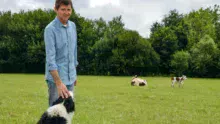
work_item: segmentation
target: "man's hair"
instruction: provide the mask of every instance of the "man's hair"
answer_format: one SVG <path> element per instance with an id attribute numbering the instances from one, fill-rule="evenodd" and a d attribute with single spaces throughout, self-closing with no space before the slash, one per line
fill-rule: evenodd
<path id="1" fill-rule="evenodd" d="M 71 5 L 71 9 L 72 7 L 73 9 L 72 0 L 56 0 L 55 5 L 55 9 L 56 7 L 57 11 L 62 4 L 67 5 Z"/>

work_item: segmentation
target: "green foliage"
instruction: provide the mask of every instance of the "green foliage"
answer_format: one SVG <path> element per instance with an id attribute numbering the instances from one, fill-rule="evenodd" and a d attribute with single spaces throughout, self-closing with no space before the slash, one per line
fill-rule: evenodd
<path id="1" fill-rule="evenodd" d="M 115 66 L 116 64 L 115 70 L 120 69 L 121 69 L 121 73 L 135 74 L 154 73 L 157 71 L 157 68 L 154 68 L 159 62 L 159 57 L 153 49 L 149 41 L 140 37 L 137 32 L 133 31 L 126 31 L 124 32 L 118 36 L 118 42 L 116 43 L 117 47 L 118 48 L 113 50 L 113 54 L 112 63 L 114 63 Z M 116 72 L 120 74 L 120 71 Z M 152 67 L 153 68 L 155 69 L 153 71 Z"/>
<path id="2" fill-rule="evenodd" d="M 213 59 L 218 49 L 217 50 L 217 46 L 211 37 L 207 35 L 205 35 L 200 41 L 191 48 L 191 52 L 192 60 L 191 60 L 193 72 L 199 74 L 201 76 L 205 76 L 208 71 L 208 67 L 213 65 L 214 64 Z"/>
<path id="3" fill-rule="evenodd" d="M 213 13 L 210 8 L 204 9 L 202 8 L 197 11 L 193 11 L 188 14 L 185 18 L 185 22 L 187 23 L 189 30 L 187 35 L 188 39 L 188 49 L 190 49 L 194 44 L 198 43 L 201 38 L 205 35 L 209 35 L 214 41 L 216 37 L 215 30 L 215 25 L 213 24 L 213 20 L 217 17 L 213 16 Z"/>
<path id="4" fill-rule="evenodd" d="M 177 10 L 173 9 L 175 10 L 171 10 L 168 15 L 165 15 L 164 19 L 162 21 L 164 24 L 164 26 L 169 27 L 175 28 L 176 26 L 180 25 L 180 24 L 183 20 L 184 17 L 183 14 L 179 14 Z"/>
<path id="5" fill-rule="evenodd" d="M 162 23 L 157 22 L 152 25 L 151 30 L 150 40 L 155 51 L 159 54 L 161 59 L 160 64 L 160 72 L 170 74 L 173 70 L 175 74 L 179 74 L 183 72 L 179 70 L 174 71 L 176 69 L 171 70 L 168 68 L 170 68 L 168 63 L 170 63 L 174 63 L 169 65 L 175 66 L 174 61 L 170 62 L 170 59 L 171 55 L 178 51 L 184 50 L 185 51 L 193 51 L 193 46 L 199 42 L 201 38 L 202 38 L 206 35 L 209 35 L 217 45 L 219 48 L 219 34 L 220 30 L 219 26 L 220 16 L 219 12 L 220 10 L 218 5 L 215 5 L 213 8 L 211 7 L 205 9 L 201 7 L 198 11 L 194 10 L 188 14 L 182 15 L 184 14 L 179 14 L 177 10 L 172 10 L 162 19 Z M 187 71 L 188 73 L 199 76 L 206 76 L 201 73 L 204 72 L 209 72 L 209 77 L 213 77 L 219 71 L 218 67 L 214 66 L 211 62 L 210 65 L 205 69 L 201 69 L 207 71 L 203 71 L 200 73 L 194 73 L 198 71 L 199 70 L 195 70 L 195 66 L 194 64 L 190 64 L 190 70 Z M 213 55 L 213 59 L 209 60 L 215 63 L 219 61 L 215 59 L 214 59 L 216 55 Z M 196 53 L 194 50 L 193 54 L 198 53 L 203 49 L 199 49 Z M 174 41 L 167 45 L 165 41 Z M 195 63 L 193 57 L 191 61 L 190 59 L 190 63 Z M 214 73 L 210 73 L 211 72 L 216 72 Z M 200 66 L 196 66 L 197 68 Z M 189 53 L 192 54 L 192 52 Z M 207 73 L 206 74 L 208 77 Z"/>
<path id="6" fill-rule="evenodd" d="M 178 49 L 181 50 L 185 49 L 188 41 L 187 38 L 187 33 L 188 27 L 185 22 L 184 20 L 184 16 L 183 14 L 179 14 L 177 10 L 171 10 L 169 14 L 170 15 L 165 16 L 163 20 L 162 21 L 166 27 L 170 27 L 175 33 L 176 36 L 178 40 Z"/>
<path id="7" fill-rule="evenodd" d="M 94 27 L 93 27 L 95 31 L 95 33 L 96 33 L 98 38 L 101 39 L 104 35 L 107 29 L 107 25 L 106 20 L 105 22 L 103 18 L 101 18 L 97 20 L 94 20 Z"/>
<path id="8" fill-rule="evenodd" d="M 190 54 L 188 52 L 182 51 L 178 51 L 174 53 L 172 57 L 171 64 L 170 62 L 173 72 L 178 76 L 182 76 L 184 72 L 188 70 L 189 66 Z"/>
<path id="9" fill-rule="evenodd" d="M 95 74 L 104 74 L 106 75 L 110 73 L 110 74 L 115 75 L 124 75 L 125 73 L 125 72 L 122 68 L 122 71 L 120 68 L 125 66 L 122 62 L 120 67 L 119 67 L 121 59 L 116 61 L 113 61 L 118 57 L 115 50 L 116 50 L 118 46 L 116 45 L 119 43 L 118 38 L 124 31 L 124 24 L 123 24 L 121 16 L 113 18 L 113 20 L 108 22 L 107 24 L 103 21 L 102 20 L 96 21 L 96 30 L 99 29 L 101 29 L 105 31 L 102 38 L 99 38 L 97 42 L 95 44 L 93 48 L 93 55 L 95 56 L 94 63 L 96 69 L 95 70 Z M 121 70 L 123 73 L 120 74 Z"/>
<path id="10" fill-rule="evenodd" d="M 101 40 L 97 41 L 93 47 L 94 60 L 95 72 L 93 73 L 98 74 L 102 74 L 106 75 L 107 73 L 109 76 L 111 67 L 110 60 L 110 58 L 112 55 L 113 44 L 106 38 L 102 39 L 99 39 Z"/>
<path id="11" fill-rule="evenodd" d="M 19 13 L 15 13 L 11 14 L 11 12 L 4 12 L 0 14 L 0 24 L 2 28 L 0 30 L 2 31 L 0 34 L 0 45 L 1 43 L 0 49 L 4 49 L 4 52 L 1 52 L 0 55 L 1 56 L 0 60 L 2 64 L 0 66 L 2 66 L 4 72 L 29 72 L 27 68 L 30 63 L 33 63 L 40 64 L 44 63 L 44 47 L 43 34 L 45 26 L 54 18 L 53 16 L 55 15 L 53 11 L 49 10 L 44 10 L 38 9 L 38 10 L 23 12 L 25 11 L 20 11 Z"/>
<path id="12" fill-rule="evenodd" d="M 0 65 L 6 63 L 8 59 L 9 55 L 10 54 L 8 49 L 7 46 L 6 42 L 0 42 L 0 59 L 1 57 L 0 61 Z"/>
<path id="13" fill-rule="evenodd" d="M 163 73 L 169 73 L 169 71 L 168 69 L 170 68 L 168 63 L 170 63 L 171 56 L 177 49 L 178 51 L 178 41 L 177 36 L 176 36 L 174 31 L 169 27 L 161 27 L 161 28 L 154 32 L 154 34 L 152 34 L 150 39 L 152 43 L 152 45 L 154 49 L 160 56 L 161 61 L 160 62 L 160 71 Z"/>
<path id="14" fill-rule="evenodd" d="M 46 61 L 41 61 L 45 59 L 45 46 L 44 42 L 40 42 L 36 43 L 33 42 L 29 44 L 28 47 L 27 53 L 28 55 L 28 61 L 26 62 L 31 63 L 35 63 L 44 64 L 45 62 Z"/>
<path id="15" fill-rule="evenodd" d="M 90 20 L 81 20 L 81 30 L 82 31 L 78 32 L 78 52 L 79 56 L 78 57 L 80 64 L 79 63 L 79 68 L 82 73 L 92 74 L 93 69 L 94 70 L 92 65 L 91 62 L 92 60 L 93 62 L 94 56 L 92 54 L 92 48 L 98 38 L 96 33 L 94 29 L 93 30 L 94 25 L 92 21 Z M 80 61 L 81 60 L 83 61 Z"/>

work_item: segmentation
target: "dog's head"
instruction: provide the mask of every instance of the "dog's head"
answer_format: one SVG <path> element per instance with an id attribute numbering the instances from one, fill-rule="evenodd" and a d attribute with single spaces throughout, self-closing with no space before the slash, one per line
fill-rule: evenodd
<path id="1" fill-rule="evenodd" d="M 135 82 L 136 81 L 131 81 L 131 85 L 134 86 Z"/>
<path id="2" fill-rule="evenodd" d="M 63 104 L 65 107 L 67 112 L 69 113 L 70 112 L 74 112 L 75 110 L 75 104 L 74 99 L 73 92 L 69 91 L 70 96 L 67 98 L 63 98 L 60 96 L 54 103 L 53 101 L 53 105 L 51 106 L 59 104 Z"/>
<path id="3" fill-rule="evenodd" d="M 70 96 L 66 99 L 64 101 L 64 105 L 68 113 L 70 112 L 74 112 L 75 110 L 75 104 L 73 96 L 73 94 L 74 93 L 70 92 Z"/>
<path id="4" fill-rule="evenodd" d="M 72 91 L 69 91 L 70 97 L 72 97 L 73 100 L 74 98 L 74 96 Z"/>
<path id="5" fill-rule="evenodd" d="M 182 79 L 185 80 L 188 78 L 184 75 L 182 75 Z"/>

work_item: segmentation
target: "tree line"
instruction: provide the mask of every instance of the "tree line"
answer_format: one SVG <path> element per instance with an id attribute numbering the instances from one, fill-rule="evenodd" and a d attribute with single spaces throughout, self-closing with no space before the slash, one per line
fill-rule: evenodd
<path id="1" fill-rule="evenodd" d="M 126 29 L 122 20 L 123 16 L 114 17 L 111 21 L 106 21 L 102 18 L 93 20 L 82 17 L 73 10 L 70 20 L 74 21 L 77 27 L 78 41 L 78 57 L 79 65 L 77 68 L 78 74 L 91 75 L 152 75 L 175 75 L 180 76 L 183 74 L 195 77 L 220 77 L 220 7 L 217 5 L 211 7 L 194 10 L 186 14 L 182 14 L 175 10 L 171 10 L 168 14 L 164 16 L 161 22 L 154 22 L 151 27 L 151 32 L 149 37 L 145 38 L 139 35 L 137 31 Z M 54 19 L 56 15 L 53 10 L 48 10 L 36 9 L 38 10 L 26 11 L 21 10 L 19 13 L 13 13 L 10 11 L 0 11 L 0 73 L 44 73 L 45 63 L 45 46 L 43 37 L 44 29 L 48 23 Z"/>

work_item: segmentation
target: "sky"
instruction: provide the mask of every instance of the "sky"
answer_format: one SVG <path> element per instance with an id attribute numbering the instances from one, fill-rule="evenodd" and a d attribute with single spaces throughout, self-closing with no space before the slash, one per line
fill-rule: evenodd
<path id="1" fill-rule="evenodd" d="M 109 21 L 114 17 L 122 15 L 122 20 L 125 25 L 126 29 L 134 30 L 138 31 L 141 36 L 145 37 L 149 37 L 150 33 L 150 29 L 153 23 L 157 21 L 161 23 L 161 21 L 165 15 L 169 14 L 169 11 L 175 9 L 182 14 L 186 14 L 193 10 L 197 10 L 202 7 L 206 8 L 215 5 L 215 4 L 220 5 L 220 0 L 73 0 L 73 5 L 76 12 L 81 16 L 90 19 L 99 19 L 101 16 L 104 20 Z M 56 0 L 1 0 L 0 11 L 7 11 L 9 10 L 13 12 L 19 12 L 19 10 L 31 10 L 40 8 L 42 9 L 46 9 L 50 8 L 53 9 L 55 1 Z"/>

